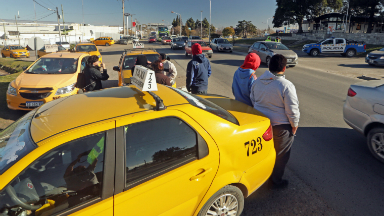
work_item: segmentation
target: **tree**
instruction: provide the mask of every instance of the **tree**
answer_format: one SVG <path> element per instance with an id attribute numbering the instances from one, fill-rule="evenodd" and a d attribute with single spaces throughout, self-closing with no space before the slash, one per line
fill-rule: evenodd
<path id="1" fill-rule="evenodd" d="M 247 34 L 256 34 L 257 29 L 255 25 L 252 24 L 251 21 L 248 21 L 246 27 Z"/>
<path id="2" fill-rule="evenodd" d="M 216 31 L 216 28 L 211 24 L 210 32 L 213 33 L 217 32 Z"/>
<path id="3" fill-rule="evenodd" d="M 282 0 L 276 0 L 277 4 L 273 21 L 274 27 L 281 27 L 285 22 L 294 23 L 298 23 L 299 27 L 299 33 L 303 33 L 302 25 L 304 18 L 311 19 L 318 16 L 323 13 L 326 8 L 336 9 L 340 9 L 342 5 L 343 0 L 294 0 L 290 1 Z"/>
<path id="4" fill-rule="evenodd" d="M 172 24 L 173 27 L 176 27 L 177 26 L 177 22 L 176 19 L 173 19 Z"/>
<path id="5" fill-rule="evenodd" d="M 249 34 L 255 34 L 257 30 L 256 26 L 253 25 L 251 21 L 247 21 L 243 20 L 244 21 L 238 21 L 238 23 L 236 27 L 237 34 L 243 34 L 243 37 L 246 37 L 248 33 Z"/>
<path id="6" fill-rule="evenodd" d="M 195 23 L 195 29 L 199 28 L 201 24 L 200 23 L 202 22 L 198 20 L 200 19 L 197 19 Z"/>
<path id="7" fill-rule="evenodd" d="M 177 27 L 173 27 L 171 30 L 171 33 L 173 30 L 173 34 L 176 35 L 180 34 L 180 26 L 175 26 Z"/>
<path id="8" fill-rule="evenodd" d="M 192 17 L 190 18 L 186 21 L 186 25 L 188 25 L 189 29 L 190 27 L 192 31 L 193 30 L 195 29 L 195 22 Z"/>
<path id="9" fill-rule="evenodd" d="M 188 25 L 186 24 L 182 29 L 182 35 L 188 36 L 189 38 L 190 34 L 190 31 Z"/>
<path id="10" fill-rule="evenodd" d="M 209 23 L 207 19 L 208 18 L 204 18 L 202 22 L 203 28 L 208 28 L 209 27 Z"/>
<path id="11" fill-rule="evenodd" d="M 368 26 L 367 33 L 371 33 L 372 31 L 372 23 L 374 22 L 375 18 L 375 14 L 377 14 L 383 11 L 384 4 L 384 0 L 366 0 L 362 1 L 356 0 L 350 0 L 349 3 L 349 10 L 350 8 L 349 14 L 353 15 L 354 16 L 368 16 Z"/>
<path id="12" fill-rule="evenodd" d="M 227 28 L 224 28 L 222 32 L 223 36 L 228 36 L 236 34 L 235 33 L 234 29 L 230 27 L 225 27 Z"/>

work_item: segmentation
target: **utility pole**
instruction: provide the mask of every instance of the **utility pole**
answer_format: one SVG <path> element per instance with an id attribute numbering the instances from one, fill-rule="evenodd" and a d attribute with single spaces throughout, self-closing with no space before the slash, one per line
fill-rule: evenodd
<path id="1" fill-rule="evenodd" d="M 124 0 L 122 0 L 122 4 L 123 16 L 123 35 L 126 35 L 126 32 L 128 32 L 128 26 L 126 30 L 125 28 L 125 21 L 124 12 L 125 14 L 124 9 L 125 9 L 124 4 Z M 128 19 L 127 17 L 127 21 L 128 23 Z"/>
<path id="2" fill-rule="evenodd" d="M 4 39 L 5 41 L 4 46 L 6 46 L 7 37 L 6 36 L 5 23 L 3 23 L 4 33 Z"/>
<path id="3" fill-rule="evenodd" d="M 15 14 L 15 20 L 17 28 L 18 35 L 19 47 L 20 45 L 20 33 L 18 29 L 17 18 Z"/>
<path id="4" fill-rule="evenodd" d="M 202 33 L 202 12 L 204 11 L 201 11 L 201 21 L 200 19 L 201 27 L 201 40 L 203 38 Z"/>
<path id="5" fill-rule="evenodd" d="M 210 32 L 211 26 L 211 0 L 210 1 L 210 16 L 209 29 L 209 43 L 211 40 L 211 36 Z"/>
<path id="6" fill-rule="evenodd" d="M 135 37 L 137 37 L 137 21 L 135 17 Z"/>
<path id="7" fill-rule="evenodd" d="M 60 41 L 60 45 L 62 41 L 61 36 L 60 21 L 60 17 L 58 9 L 58 7 L 56 7 L 57 16 L 58 22 L 58 26 Z"/>
<path id="8" fill-rule="evenodd" d="M 62 16 L 63 22 L 63 24 L 65 37 L 65 41 L 67 41 L 66 36 L 67 35 L 65 27 L 64 14 L 63 10 L 63 6 L 61 4 L 62 14 L 63 18 Z"/>

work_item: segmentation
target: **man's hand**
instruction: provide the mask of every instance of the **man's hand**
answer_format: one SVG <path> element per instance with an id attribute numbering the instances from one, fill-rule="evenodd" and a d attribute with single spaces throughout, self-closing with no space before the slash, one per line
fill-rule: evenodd
<path id="1" fill-rule="evenodd" d="M 106 69 L 105 63 L 100 64 L 102 65 L 103 69 Z"/>
<path id="2" fill-rule="evenodd" d="M 295 127 L 292 127 L 292 133 L 295 135 L 297 131 L 298 127 L 299 126 Z"/>

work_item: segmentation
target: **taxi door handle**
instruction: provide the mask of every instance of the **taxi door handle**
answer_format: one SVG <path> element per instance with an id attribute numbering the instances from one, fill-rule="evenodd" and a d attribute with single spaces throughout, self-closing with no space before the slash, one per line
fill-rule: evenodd
<path id="1" fill-rule="evenodd" d="M 199 175 L 192 176 L 190 179 L 190 181 L 194 181 L 194 180 L 198 181 L 202 178 L 205 177 L 206 174 L 212 171 L 212 168 L 208 168 L 210 169 L 206 169 L 198 174 Z"/>

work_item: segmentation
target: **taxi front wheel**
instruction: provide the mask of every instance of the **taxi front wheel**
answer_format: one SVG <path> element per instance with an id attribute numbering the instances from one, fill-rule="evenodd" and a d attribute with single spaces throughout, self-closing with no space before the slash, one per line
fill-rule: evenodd
<path id="1" fill-rule="evenodd" d="M 214 194 L 206 203 L 200 211 L 198 215 L 199 216 L 223 215 L 227 216 L 231 215 L 232 216 L 238 216 L 242 213 L 244 206 L 244 198 L 243 194 L 240 189 L 234 186 L 227 185 Z"/>

